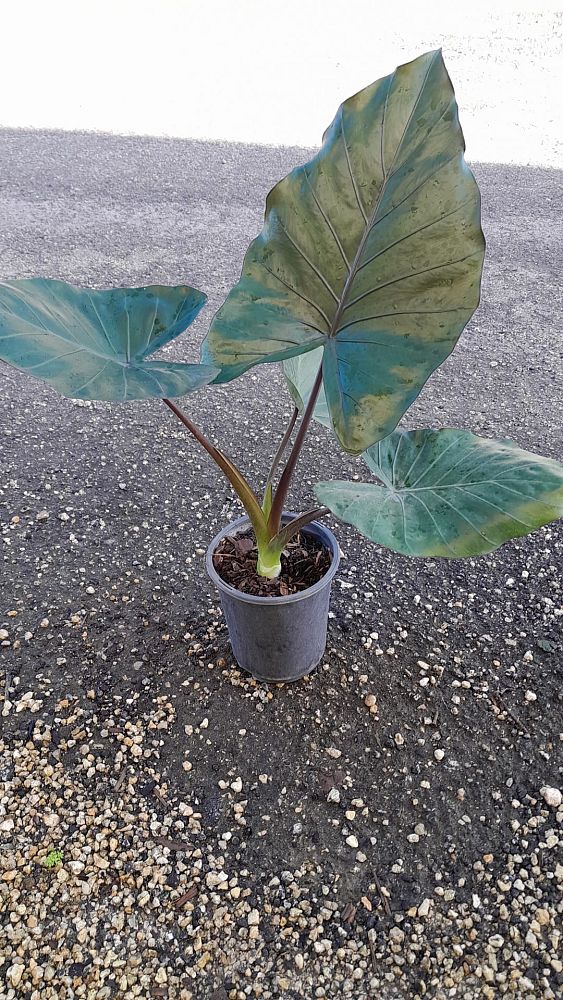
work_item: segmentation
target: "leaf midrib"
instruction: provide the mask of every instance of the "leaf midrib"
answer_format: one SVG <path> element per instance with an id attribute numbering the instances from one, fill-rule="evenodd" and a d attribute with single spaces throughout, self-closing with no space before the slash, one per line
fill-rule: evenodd
<path id="1" fill-rule="evenodd" d="M 384 195 L 388 181 L 393 173 L 396 160 L 428 79 L 432 67 L 439 52 L 435 52 L 430 61 L 415 101 L 396 147 L 390 167 L 386 169 L 382 160 L 383 175 L 380 189 L 373 210 L 365 223 L 364 230 L 342 291 L 336 311 L 327 336 L 334 339 L 337 335 L 347 296 L 355 278 L 362 253 L 369 235 L 372 229 Z M 390 76 L 383 112 L 381 126 L 381 135 L 384 136 L 385 116 L 389 94 L 396 75 L 396 70 Z M 348 154 L 342 121 L 343 113 L 341 108 L 341 134 L 346 153 Z M 354 178 L 350 169 L 352 183 L 356 191 Z"/>

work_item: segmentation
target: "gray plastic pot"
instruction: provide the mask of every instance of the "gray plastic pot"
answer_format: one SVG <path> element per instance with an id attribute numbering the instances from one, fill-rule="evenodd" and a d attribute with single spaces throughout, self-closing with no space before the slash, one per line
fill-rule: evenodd
<path id="1" fill-rule="evenodd" d="M 222 538 L 246 530 L 249 526 L 248 517 L 242 517 L 219 532 L 208 547 L 206 558 L 206 568 L 210 578 L 218 589 L 234 655 L 239 666 L 260 681 L 275 683 L 296 681 L 311 672 L 321 660 L 325 649 L 331 583 L 339 564 L 340 552 L 336 537 L 323 525 L 314 521 L 303 529 L 303 533 L 314 537 L 330 550 L 332 557 L 331 566 L 323 578 L 307 590 L 286 596 L 262 597 L 246 594 L 230 586 L 218 574 L 213 565 L 213 554 Z M 284 514 L 282 519 L 285 524 L 296 515 Z"/>

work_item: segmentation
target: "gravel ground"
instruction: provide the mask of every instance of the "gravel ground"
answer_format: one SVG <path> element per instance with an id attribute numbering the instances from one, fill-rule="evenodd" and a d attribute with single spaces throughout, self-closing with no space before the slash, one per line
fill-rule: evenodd
<path id="1" fill-rule="evenodd" d="M 233 664 L 216 596 L 201 574 L 205 544 L 238 509 L 227 488 L 158 402 L 123 407 L 65 401 L 43 386 L 3 367 L 0 378 L 1 432 L 0 694 L 4 694 L 0 756 L 0 900 L 0 998 L 154 996 L 200 1000 L 252 997 L 457 998 L 554 998 L 561 994 L 562 771 L 563 530 L 555 524 L 479 560 L 417 562 L 381 550 L 339 525 L 344 558 L 335 585 L 326 658 L 312 678 L 292 687 L 265 688 L 243 677 Z M 260 226 L 264 193 L 307 152 L 176 141 L 7 132 L 0 134 L 0 243 L 5 277 L 37 273 L 96 284 L 188 281 L 210 292 L 211 305 L 193 333 L 196 340 L 237 274 L 244 248 Z M 407 425 L 455 425 L 502 436 L 557 458 L 563 453 L 562 408 L 561 174 L 551 171 L 478 166 L 489 249 L 483 304 L 453 356 L 424 389 Z M 277 372 L 265 366 L 236 383 L 191 397 L 190 413 L 259 482 L 268 463 L 255 450 L 275 451 L 281 411 L 291 412 Z M 356 461 L 338 454 L 322 428 L 311 433 L 293 503 L 306 503 L 314 480 L 361 472 Z M 188 357 L 193 347 L 180 340 L 167 356 Z"/>
<path id="2" fill-rule="evenodd" d="M 397 908 L 369 864 L 362 893 L 342 905 L 338 872 L 318 859 L 303 862 L 299 868 L 274 869 L 248 852 L 247 801 L 274 780 L 265 772 L 257 781 L 227 776 L 219 784 L 221 829 L 213 828 L 189 786 L 180 794 L 161 778 L 161 748 L 169 740 L 177 712 L 170 697 L 157 697 L 149 713 L 116 710 L 109 718 L 98 711 L 93 689 L 88 708 L 67 697 L 57 703 L 55 727 L 36 721 L 28 742 L 1 743 L 7 810 L 0 826 L 3 845 L 0 880 L 6 919 L 3 936 L 4 996 L 109 998 L 141 996 L 243 1000 L 247 997 L 487 997 L 556 998 L 563 983 L 561 932 L 563 865 L 556 860 L 563 817 L 560 792 L 553 788 L 512 800 L 515 813 L 503 850 L 476 854 L 463 877 L 452 879 L 449 858 L 434 874 L 435 885 L 427 896 Z M 334 816 L 369 817 L 364 800 L 354 799 L 344 814 L 343 797 L 335 786 L 326 795 Z M 14 701 L 15 712 L 40 713 L 42 704 L 26 694 Z M 223 681 L 240 684 L 240 694 L 252 695 L 252 688 L 226 669 Z M 205 740 L 207 718 L 189 736 Z M 359 840 L 347 837 L 353 849 Z"/>

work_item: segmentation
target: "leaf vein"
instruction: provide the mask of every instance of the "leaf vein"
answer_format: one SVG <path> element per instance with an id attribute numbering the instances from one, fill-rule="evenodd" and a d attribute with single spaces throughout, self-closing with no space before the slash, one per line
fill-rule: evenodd
<path id="1" fill-rule="evenodd" d="M 289 233 L 278 214 L 278 222 L 282 230 L 291 244 L 292 244 L 298 253 L 308 265 L 326 288 L 337 304 L 339 303 L 339 298 L 332 288 L 330 284 L 326 279 L 322 273 L 317 267 L 309 258 Z"/>
<path id="2" fill-rule="evenodd" d="M 304 167 L 304 175 L 307 181 L 313 198 L 318 209 L 331 233 L 346 266 L 349 271 L 350 267 L 350 264 L 338 235 L 331 222 L 329 217 L 325 212 L 318 198 L 317 197 L 309 176 L 309 175 Z"/>
<path id="3" fill-rule="evenodd" d="M 362 202 L 359 195 L 359 191 L 357 185 L 352 169 L 345 133 L 344 125 L 343 106 L 340 106 L 340 132 L 344 148 L 349 173 L 351 181 L 358 207 L 366 225 L 368 224 L 368 218 Z"/>
<path id="4" fill-rule="evenodd" d="M 291 292 L 315 309 L 327 324 L 327 328 L 330 329 L 330 321 L 323 309 L 312 300 L 296 289 L 282 278 L 267 265 L 263 263 L 264 268 L 268 272 Z M 328 332 L 328 331 L 317 331 L 326 336 Z M 312 326 L 313 325 L 308 323 L 305 325 L 309 325 L 314 329 L 318 329 Z"/>

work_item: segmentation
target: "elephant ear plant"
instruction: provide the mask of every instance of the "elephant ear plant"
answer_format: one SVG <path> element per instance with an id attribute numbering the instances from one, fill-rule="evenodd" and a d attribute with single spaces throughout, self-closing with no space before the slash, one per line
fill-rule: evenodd
<path id="1" fill-rule="evenodd" d="M 395 428 L 434 370 L 448 357 L 478 304 L 485 245 L 480 223 L 480 198 L 477 184 L 464 159 L 464 145 L 453 90 L 440 52 L 429 52 L 368 87 L 341 105 L 316 156 L 283 179 L 268 195 L 264 227 L 247 252 L 240 279 L 214 317 L 202 349 L 201 365 L 151 361 L 147 358 L 188 326 L 206 299 L 191 287 L 154 287 L 95 291 L 43 279 L 0 282 L 0 357 L 73 397 L 119 401 L 160 396 L 220 467 L 241 500 L 256 538 L 258 575 L 274 579 L 280 574 L 282 551 L 299 531 L 328 511 L 380 544 L 407 555 L 457 557 L 482 554 L 563 514 L 563 466 L 522 450 L 511 442 L 486 440 L 461 429 L 399 431 Z M 207 384 L 229 382 L 257 364 L 282 362 L 295 409 L 271 466 L 263 496 L 258 497 L 242 473 L 171 400 Z M 344 451 L 363 457 L 372 477 L 367 482 L 322 482 L 315 487 L 318 506 L 288 520 L 283 510 L 305 436 L 313 417 L 330 427 Z M 290 449 L 278 481 L 275 474 Z"/>

